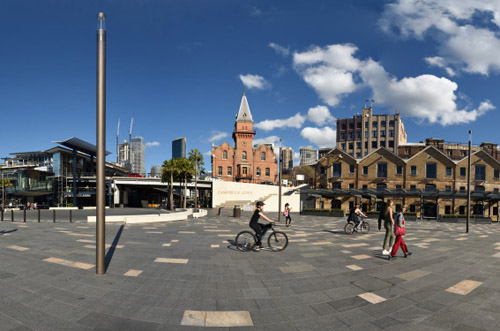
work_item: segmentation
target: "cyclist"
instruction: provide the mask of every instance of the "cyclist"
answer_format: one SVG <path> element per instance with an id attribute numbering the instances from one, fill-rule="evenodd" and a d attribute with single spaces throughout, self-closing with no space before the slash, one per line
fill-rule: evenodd
<path id="1" fill-rule="evenodd" d="M 263 212 L 264 204 L 261 200 L 256 203 L 256 208 L 251 218 L 249 225 L 256 233 L 257 241 L 256 246 L 257 244 L 256 250 L 260 249 L 262 244 L 261 239 L 264 235 L 267 230 L 272 227 L 273 221 L 266 216 Z M 270 223 L 266 224 L 258 223 L 260 217 Z"/>
<path id="2" fill-rule="evenodd" d="M 355 226 L 354 230 L 358 230 L 360 223 L 361 225 L 360 216 L 362 216 L 366 218 L 368 217 L 361 211 L 361 205 L 358 203 L 356 203 L 354 207 L 351 210 L 349 217 L 350 221 L 352 221 L 355 225 Z"/>

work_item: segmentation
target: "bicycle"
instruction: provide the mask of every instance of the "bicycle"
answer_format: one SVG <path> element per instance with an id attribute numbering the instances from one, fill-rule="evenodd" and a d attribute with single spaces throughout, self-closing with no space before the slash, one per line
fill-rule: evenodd
<path id="1" fill-rule="evenodd" d="M 247 251 L 256 250 L 257 244 L 257 239 L 254 233 L 248 230 L 244 230 L 237 234 L 235 241 L 236 247 L 241 251 Z M 273 251 L 277 252 L 282 251 L 287 247 L 288 243 L 288 237 L 284 232 L 280 231 L 276 231 L 273 224 L 268 231 L 272 231 L 267 240 L 269 248 Z"/>
<path id="2" fill-rule="evenodd" d="M 369 223 L 365 220 L 365 218 L 360 216 L 360 224 L 356 227 L 353 221 L 347 220 L 347 223 L 344 228 L 345 233 L 350 235 L 354 233 L 355 232 L 367 233 L 370 231 L 370 227 Z"/>

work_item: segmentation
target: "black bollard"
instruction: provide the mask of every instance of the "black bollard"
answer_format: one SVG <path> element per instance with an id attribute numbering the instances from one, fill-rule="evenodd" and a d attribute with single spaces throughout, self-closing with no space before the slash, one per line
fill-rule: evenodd
<path id="1" fill-rule="evenodd" d="M 14 210 L 11 210 L 11 222 L 14 222 Z"/>
<path id="2" fill-rule="evenodd" d="M 69 213 L 69 220 L 71 224 L 72 222 L 72 210 L 70 210 Z"/>
<path id="3" fill-rule="evenodd" d="M 57 222 L 56 221 L 56 211 L 54 208 L 53 213 L 53 223 Z"/>
<path id="4" fill-rule="evenodd" d="M 26 222 L 26 209 L 24 209 L 23 212 L 23 222 Z"/>
<path id="5" fill-rule="evenodd" d="M 38 211 L 38 223 L 40 223 L 40 219 L 41 213 L 40 209 L 36 210 Z"/>
<path id="6" fill-rule="evenodd" d="M 2 208 L 1 213 L 1 220 L 3 223 L 4 219 L 4 211 Z"/>

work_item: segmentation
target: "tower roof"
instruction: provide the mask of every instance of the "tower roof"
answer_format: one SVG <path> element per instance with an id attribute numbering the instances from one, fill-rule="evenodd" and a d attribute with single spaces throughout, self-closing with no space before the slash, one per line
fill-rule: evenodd
<path id="1" fill-rule="evenodd" d="M 243 93 L 243 94 L 239 110 L 236 121 L 244 121 L 253 122 L 252 116 L 250 110 L 245 93 Z"/>

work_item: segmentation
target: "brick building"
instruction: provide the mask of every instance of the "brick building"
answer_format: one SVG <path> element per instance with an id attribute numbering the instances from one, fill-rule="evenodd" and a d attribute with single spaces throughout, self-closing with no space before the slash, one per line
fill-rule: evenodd
<path id="1" fill-rule="evenodd" d="M 276 184 L 278 179 L 278 168 L 276 156 L 273 148 L 268 145 L 264 144 L 253 146 L 253 140 L 256 133 L 253 129 L 253 120 L 245 93 L 243 95 L 235 124 L 235 128 L 232 135 L 235 145 L 234 147 L 225 142 L 218 146 L 212 146 L 212 176 L 227 181 L 233 181 L 251 183 L 271 183 Z"/>
<path id="2" fill-rule="evenodd" d="M 377 204 L 382 200 L 393 199 L 397 207 L 404 205 L 408 206 L 408 212 L 415 213 L 421 217 L 436 217 L 440 215 L 466 215 L 467 195 L 467 146 L 462 144 L 450 144 L 438 139 L 427 139 L 425 143 L 400 145 L 396 154 L 382 147 L 362 158 L 357 159 L 338 148 L 333 149 L 315 164 L 315 188 L 323 197 L 315 199 L 316 208 L 338 208 L 348 211 L 355 201 L 361 202 L 365 211 L 377 210 Z M 500 164 L 497 144 L 484 143 L 472 148 L 471 159 L 471 214 L 489 217 L 498 221 L 499 214 Z"/>

